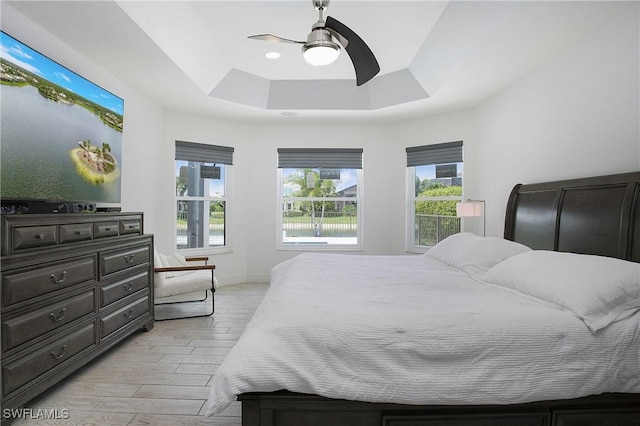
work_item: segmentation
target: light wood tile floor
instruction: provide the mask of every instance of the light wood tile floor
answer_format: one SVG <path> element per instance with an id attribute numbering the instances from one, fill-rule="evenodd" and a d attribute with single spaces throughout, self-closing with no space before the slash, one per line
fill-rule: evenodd
<path id="1" fill-rule="evenodd" d="M 196 425 L 241 426 L 241 409 L 239 401 L 233 404 L 221 414 L 213 417 L 204 417 L 203 412 L 212 376 L 249 321 L 268 288 L 267 284 L 246 283 L 221 287 L 216 291 L 215 314 L 211 317 L 156 322 L 153 331 L 136 333 L 113 349 L 26 405 L 34 414 L 40 409 L 68 410 L 68 419 L 51 420 L 23 419 L 12 423 L 16 425 L 172 425 Z M 182 305 L 187 309 L 194 309 L 186 304 Z"/>

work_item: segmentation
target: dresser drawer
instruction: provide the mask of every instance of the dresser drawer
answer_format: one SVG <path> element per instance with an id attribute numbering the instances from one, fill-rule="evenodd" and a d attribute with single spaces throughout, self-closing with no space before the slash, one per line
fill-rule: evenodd
<path id="1" fill-rule="evenodd" d="M 139 299 L 116 311 L 111 314 L 107 315 L 100 320 L 101 326 L 101 339 L 103 338 L 141 316 L 149 310 L 149 297 L 147 293 L 143 298 Z"/>
<path id="2" fill-rule="evenodd" d="M 130 220 L 124 220 L 120 221 L 120 228 L 119 230 L 121 235 L 130 234 L 136 234 L 140 235 L 142 232 L 142 225 L 141 220 L 137 219 L 132 219 Z"/>
<path id="3" fill-rule="evenodd" d="M 57 236 L 57 225 L 48 225 L 46 226 L 35 226 L 17 227 L 13 229 L 13 250 L 19 250 L 29 248 L 49 246 L 52 245 L 56 245 L 58 241 Z"/>
<path id="4" fill-rule="evenodd" d="M 2 349 L 6 351 L 18 345 L 71 322 L 85 315 L 95 311 L 94 295 L 94 291 L 90 291 L 69 299 L 6 321 L 2 321 Z"/>
<path id="5" fill-rule="evenodd" d="M 149 275 L 147 271 L 144 271 L 126 279 L 118 281 L 114 283 L 104 285 L 100 287 L 100 307 L 103 307 L 120 299 L 136 292 L 144 288 L 147 288 L 149 284 Z"/>
<path id="6" fill-rule="evenodd" d="M 91 346 L 95 343 L 95 323 L 92 323 L 76 331 L 63 336 L 57 341 L 31 353 L 30 354 L 2 367 L 3 395 L 7 395 L 13 391 L 54 367 L 65 362 L 81 351 Z"/>
<path id="7" fill-rule="evenodd" d="M 60 243 L 69 243 L 79 241 L 91 240 L 93 236 L 93 227 L 91 223 L 81 223 L 77 224 L 66 224 L 60 225 Z"/>
<path id="8" fill-rule="evenodd" d="M 132 247 L 127 249 L 104 252 L 100 254 L 101 272 L 101 276 L 103 276 L 129 268 L 149 262 L 150 256 L 149 246 L 146 245 L 142 246 Z"/>
<path id="9" fill-rule="evenodd" d="M 0 216 L 0 359 L 0 406 L 3 410 L 20 408 L 94 359 L 109 351 L 111 347 L 141 329 L 151 330 L 154 324 L 153 287 L 153 236 L 143 234 L 143 213 L 107 212 L 93 214 L 79 213 L 51 214 L 9 214 Z"/>
<path id="10" fill-rule="evenodd" d="M 46 264 L 39 268 L 17 273 L 9 273 L 3 277 L 3 284 L 2 291 L 3 305 L 6 306 L 77 284 L 95 279 L 97 270 L 95 257 L 91 256 L 80 257 L 69 261 Z"/>
<path id="11" fill-rule="evenodd" d="M 119 222 L 115 221 L 113 222 L 97 222 L 93 224 L 93 232 L 95 238 L 99 238 L 117 236 L 119 235 Z"/>

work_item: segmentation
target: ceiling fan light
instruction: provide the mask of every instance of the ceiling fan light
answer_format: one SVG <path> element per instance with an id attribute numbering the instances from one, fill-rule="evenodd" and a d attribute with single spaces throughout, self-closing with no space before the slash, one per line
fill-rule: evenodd
<path id="1" fill-rule="evenodd" d="M 313 29 L 308 36 L 307 41 L 302 47 L 303 57 L 310 65 L 321 66 L 330 64 L 338 58 L 340 51 L 340 46 L 332 40 L 331 34 L 326 30 L 320 27 L 318 27 Z"/>
<path id="2" fill-rule="evenodd" d="M 303 48 L 303 56 L 306 61 L 310 64 L 315 66 L 319 66 L 328 65 L 334 62 L 338 58 L 340 51 L 339 47 L 336 45 L 318 45 L 306 46 L 306 44 Z"/>

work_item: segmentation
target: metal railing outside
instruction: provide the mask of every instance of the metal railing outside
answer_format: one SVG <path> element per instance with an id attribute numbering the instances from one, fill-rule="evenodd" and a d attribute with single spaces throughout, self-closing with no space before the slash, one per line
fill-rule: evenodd
<path id="1" fill-rule="evenodd" d="M 287 211 L 283 216 L 283 233 L 288 237 L 357 237 L 357 216 L 340 212 L 325 212 L 323 216 L 317 215 L 314 220 L 309 214 L 296 211 Z"/>
<path id="2" fill-rule="evenodd" d="M 415 244 L 421 246 L 432 246 L 449 236 L 460 232 L 460 218 L 453 216 L 427 215 L 420 214 L 415 214 Z"/>
<path id="3" fill-rule="evenodd" d="M 283 218 L 283 233 L 288 237 L 345 237 L 352 238 L 357 236 L 357 217 L 353 215 L 346 215 L 342 212 L 325 212 L 324 218 L 319 216 L 314 219 L 308 214 L 294 215 L 289 212 Z M 416 214 L 415 219 L 415 244 L 422 246 L 432 246 L 447 237 L 460 232 L 460 218 L 452 216 L 444 216 Z M 224 212 L 211 212 L 209 223 L 209 246 L 217 246 L 224 245 L 225 233 L 225 223 Z M 177 221 L 177 249 L 189 248 L 189 238 L 187 212 L 178 212 Z"/>
<path id="4" fill-rule="evenodd" d="M 221 246 L 225 244 L 225 211 L 215 211 L 209 213 L 208 236 L 208 246 Z M 176 243 L 177 249 L 181 249 L 192 248 L 189 243 L 191 236 L 189 230 L 188 215 L 188 211 L 180 211 L 177 213 L 176 234 Z"/>

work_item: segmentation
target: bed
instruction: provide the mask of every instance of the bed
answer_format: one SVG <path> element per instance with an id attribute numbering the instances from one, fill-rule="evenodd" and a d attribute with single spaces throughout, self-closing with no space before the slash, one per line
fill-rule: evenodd
<path id="1" fill-rule="evenodd" d="M 207 404 L 207 415 L 221 411 L 237 398 L 242 401 L 243 426 L 322 426 L 561 425 L 640 425 L 640 172 L 513 187 L 507 204 L 504 238 L 483 238 L 464 233 L 447 238 L 424 255 L 382 256 L 302 254 L 273 268 L 271 286 L 247 328 L 215 374 Z"/>

